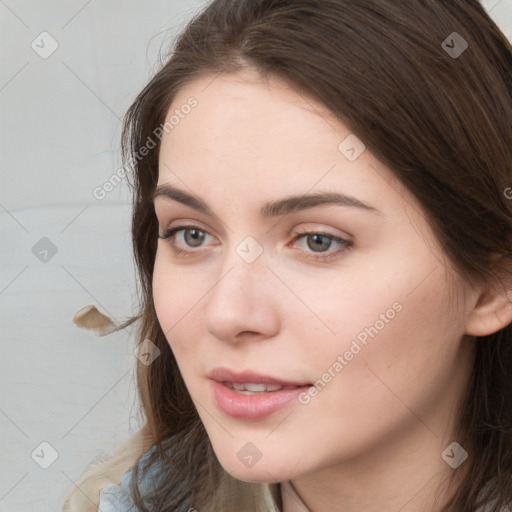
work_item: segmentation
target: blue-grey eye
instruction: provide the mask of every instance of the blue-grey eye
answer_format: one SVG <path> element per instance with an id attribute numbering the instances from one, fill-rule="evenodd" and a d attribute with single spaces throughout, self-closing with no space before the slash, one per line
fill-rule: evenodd
<path id="1" fill-rule="evenodd" d="M 333 239 L 321 234 L 311 234 L 307 236 L 307 244 L 309 248 L 316 252 L 317 251 L 321 252 L 328 249 L 332 243 L 332 240 Z M 310 243 L 311 240 L 314 240 L 314 242 Z"/>
<path id="2" fill-rule="evenodd" d="M 205 238 L 205 233 L 200 230 L 192 228 L 182 230 L 186 244 L 191 247 L 200 247 Z M 190 234 L 190 236 L 186 235 Z"/>

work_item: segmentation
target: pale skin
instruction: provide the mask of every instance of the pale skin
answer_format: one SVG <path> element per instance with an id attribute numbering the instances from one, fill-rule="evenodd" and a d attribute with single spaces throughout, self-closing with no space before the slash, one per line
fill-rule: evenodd
<path id="1" fill-rule="evenodd" d="M 169 184 L 204 201 L 217 216 L 210 216 L 162 195 L 154 200 L 160 235 L 171 227 L 193 225 L 205 236 L 196 246 L 189 230 L 174 234 L 174 244 L 192 254 L 184 256 L 173 251 L 170 240 L 159 239 L 154 271 L 153 289 L 156 312 L 221 465 L 238 479 L 255 482 L 290 481 L 308 508 L 315 512 L 413 512 L 438 510 L 452 491 L 448 488 L 434 507 L 435 491 L 443 488 L 442 479 L 454 471 L 440 456 L 454 440 L 454 413 L 470 377 L 477 336 L 494 333 L 512 321 L 512 313 L 505 294 L 486 284 L 471 286 L 456 274 L 433 235 L 423 209 L 396 177 L 367 150 L 352 162 L 337 148 L 351 131 L 318 102 L 275 79 L 266 82 L 253 73 L 241 75 L 210 75 L 194 81 L 179 92 L 169 110 L 170 114 L 193 95 L 199 104 L 163 137 L 160 153 L 158 185 Z M 316 382 L 347 349 L 359 333 L 377 321 L 395 302 L 403 306 L 307 405 L 296 401 L 264 419 L 249 421 L 232 418 L 217 408 L 205 374 L 216 366 L 251 370 L 289 380 Z M 263 204 L 292 195 L 312 194 L 319 191 L 334 191 L 351 196 L 376 208 L 378 212 L 348 206 L 326 205 L 266 219 L 258 213 Z M 350 248 L 321 263 L 311 259 L 314 255 L 333 254 L 344 245 L 326 237 L 318 247 L 306 237 L 295 239 L 303 232 L 325 234 L 353 242 Z M 235 249 L 250 235 L 263 251 L 251 264 L 244 260 Z M 263 454 L 252 468 L 242 464 L 236 453 L 249 441 Z"/>

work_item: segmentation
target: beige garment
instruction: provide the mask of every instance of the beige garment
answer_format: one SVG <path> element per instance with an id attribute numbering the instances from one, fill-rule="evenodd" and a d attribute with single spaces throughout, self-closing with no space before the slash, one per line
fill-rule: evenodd
<path id="1" fill-rule="evenodd" d="M 120 484 L 123 474 L 134 466 L 140 456 L 148 450 L 153 440 L 146 423 L 142 428 L 121 443 L 114 451 L 113 455 L 94 461 L 69 489 L 61 505 L 60 512 L 97 512 L 100 499 L 100 490 L 110 484 Z"/>

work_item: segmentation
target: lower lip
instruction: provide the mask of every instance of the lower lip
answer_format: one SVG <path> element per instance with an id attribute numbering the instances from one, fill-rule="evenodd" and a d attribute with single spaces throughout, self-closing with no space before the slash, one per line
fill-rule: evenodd
<path id="1" fill-rule="evenodd" d="M 253 395 L 249 395 L 238 393 L 224 384 L 216 381 L 212 381 L 212 389 L 215 401 L 219 408 L 226 414 L 232 417 L 244 420 L 257 420 L 267 417 L 296 399 L 303 392 L 308 390 L 310 386 L 303 386 L 295 388 L 275 391 Z"/>

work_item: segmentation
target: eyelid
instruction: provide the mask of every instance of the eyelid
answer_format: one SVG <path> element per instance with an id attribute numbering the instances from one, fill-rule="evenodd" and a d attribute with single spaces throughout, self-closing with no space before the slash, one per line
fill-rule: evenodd
<path id="1" fill-rule="evenodd" d="M 322 223 L 306 223 L 307 224 L 306 228 L 302 223 L 300 228 L 292 228 L 291 233 L 301 233 L 303 234 L 308 233 L 312 233 L 325 234 L 326 236 L 330 236 L 334 238 L 339 238 L 343 239 L 347 241 L 353 242 L 353 236 L 347 232 L 336 228 L 328 227 L 318 227 L 319 225 L 322 226 Z M 336 232 L 331 231 L 336 229 Z M 313 224 L 313 226 L 308 225 Z"/>
<path id="2" fill-rule="evenodd" d="M 184 218 L 179 218 L 169 222 L 161 221 L 163 222 L 158 222 L 158 226 L 159 232 L 164 233 L 176 227 L 189 228 L 197 228 L 207 233 L 211 236 L 215 236 L 210 232 L 215 231 L 207 225 L 200 221 Z M 161 229 L 159 225 L 166 226 Z"/>
<path id="3" fill-rule="evenodd" d="M 166 231 L 173 228 L 170 224 L 183 225 L 194 225 L 210 234 L 214 231 L 219 232 L 217 228 L 215 219 L 211 219 L 200 212 L 195 211 L 185 205 L 178 204 L 177 209 L 173 208 L 174 204 L 163 201 L 162 202 L 161 210 L 158 210 L 155 205 L 155 214 L 160 232 Z M 219 227 L 221 236 L 224 234 L 224 230 L 231 231 L 228 225 L 223 223 L 217 227 Z M 192 217 L 186 217 L 187 213 L 178 207 L 182 207 L 186 210 L 191 210 Z M 210 219 L 214 223 L 208 222 Z M 198 220 L 202 218 L 207 220 Z"/>

